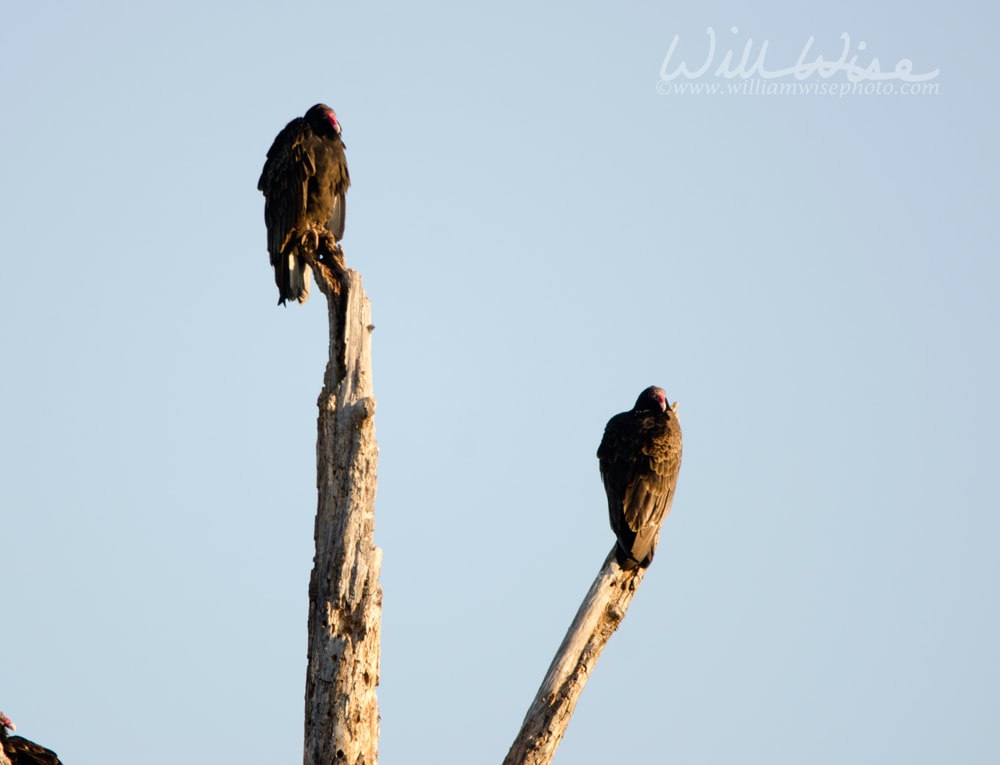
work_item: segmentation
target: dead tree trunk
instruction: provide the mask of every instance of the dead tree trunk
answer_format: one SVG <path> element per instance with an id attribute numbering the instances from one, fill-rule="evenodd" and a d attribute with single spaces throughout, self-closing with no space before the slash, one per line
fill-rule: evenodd
<path id="1" fill-rule="evenodd" d="M 375 401 L 372 394 L 370 304 L 363 290 L 360 276 L 352 270 L 335 275 L 321 264 L 313 267 L 318 285 L 327 298 L 330 330 L 330 357 L 319 401 L 317 457 L 318 506 L 314 533 L 316 549 L 310 584 L 308 659 L 305 713 L 305 765 L 330 765 L 334 763 L 376 765 L 380 722 L 376 694 L 379 677 L 379 652 L 382 593 L 379 581 L 381 550 L 374 545 L 374 499 L 376 491 L 377 448 L 374 429 Z"/>
<path id="2" fill-rule="evenodd" d="M 622 620 L 637 588 L 645 574 L 645 569 L 622 570 L 614 559 L 616 550 L 612 549 L 577 613 L 527 713 L 520 730 L 502 765 L 545 765 L 550 762 L 562 738 L 584 686 L 605 645 Z"/>

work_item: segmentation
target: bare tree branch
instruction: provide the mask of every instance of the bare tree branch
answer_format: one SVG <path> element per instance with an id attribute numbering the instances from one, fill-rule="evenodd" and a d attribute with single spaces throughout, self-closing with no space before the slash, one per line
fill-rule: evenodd
<path id="1" fill-rule="evenodd" d="M 379 678 L 379 650 L 382 591 L 378 580 L 382 553 L 374 544 L 374 503 L 378 452 L 374 428 L 375 401 L 372 394 L 370 305 L 357 272 L 312 262 L 317 282 L 327 299 L 330 329 L 330 357 L 319 401 L 317 457 L 318 506 L 314 532 L 316 549 L 310 584 L 309 635 L 305 717 L 304 765 L 328 765 L 341 762 L 357 765 L 376 765 L 380 721 L 375 691 Z"/>
<path id="2" fill-rule="evenodd" d="M 645 569 L 622 570 L 616 562 L 613 547 L 578 611 L 526 715 L 521 728 L 504 761 L 504 765 L 545 765 L 550 762 L 564 734 L 586 681 L 611 635 L 618 627 L 645 573 Z"/>

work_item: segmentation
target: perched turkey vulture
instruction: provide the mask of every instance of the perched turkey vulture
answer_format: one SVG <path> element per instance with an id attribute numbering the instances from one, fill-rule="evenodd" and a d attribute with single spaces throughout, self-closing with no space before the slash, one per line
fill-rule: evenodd
<path id="1" fill-rule="evenodd" d="M 608 503 L 611 526 L 617 537 L 616 557 L 623 570 L 648 566 L 653 557 L 661 525 L 671 508 L 682 455 L 682 435 L 677 416 L 677 404 L 669 408 L 664 390 L 654 386 L 646 389 L 639 396 L 632 410 L 615 415 L 607 424 L 597 454 Z"/>
<path id="2" fill-rule="evenodd" d="M 303 117 L 292 120 L 277 136 L 268 152 L 258 185 L 265 197 L 265 219 L 268 235 L 268 248 L 279 292 L 279 305 L 293 299 L 303 304 L 309 296 L 311 270 L 300 251 L 307 242 L 312 253 L 319 251 L 332 256 L 339 255 L 338 241 L 343 237 L 345 222 L 345 195 L 350 183 L 340 125 L 333 110 L 323 104 L 316 104 Z"/>
<path id="3" fill-rule="evenodd" d="M 14 724 L 4 715 L 0 712 L 0 744 L 6 756 L 13 765 L 62 765 L 55 752 L 19 736 L 8 736 L 8 728 L 12 733 L 15 729 Z"/>

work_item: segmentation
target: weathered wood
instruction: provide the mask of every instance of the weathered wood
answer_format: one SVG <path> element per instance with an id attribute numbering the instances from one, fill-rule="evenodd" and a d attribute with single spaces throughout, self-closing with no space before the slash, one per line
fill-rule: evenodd
<path id="1" fill-rule="evenodd" d="M 313 266 L 318 286 L 327 297 L 330 329 L 330 358 L 319 400 L 317 463 L 318 506 L 314 532 L 316 549 L 310 587 L 308 659 L 305 713 L 305 765 L 340 763 L 376 765 L 380 722 L 376 694 L 379 677 L 379 648 L 382 593 L 379 581 L 381 550 L 374 545 L 374 505 L 378 453 L 374 428 L 375 401 L 372 394 L 370 304 L 363 290 L 360 276 L 354 270 L 333 272 L 322 266 Z"/>
<path id="2" fill-rule="evenodd" d="M 550 762 L 561 740 L 588 678 L 607 642 L 619 625 L 645 573 L 645 568 L 623 571 L 616 562 L 613 548 L 583 601 L 526 715 L 519 732 L 504 761 L 504 765 L 544 765 Z"/>

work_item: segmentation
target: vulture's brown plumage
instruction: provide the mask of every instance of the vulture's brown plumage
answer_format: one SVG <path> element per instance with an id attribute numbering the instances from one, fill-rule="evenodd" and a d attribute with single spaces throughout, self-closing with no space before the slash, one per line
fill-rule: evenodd
<path id="1" fill-rule="evenodd" d="M 607 496 L 611 526 L 617 537 L 617 560 L 624 570 L 648 566 L 653 557 L 661 525 L 672 504 L 682 453 L 682 436 L 677 417 L 676 405 L 669 407 L 664 391 L 657 387 L 649 387 L 640 394 L 632 410 L 618 414 L 609 420 L 597 453 L 602 478 Z"/>
<path id="2" fill-rule="evenodd" d="M 345 224 L 345 195 L 350 183 L 340 125 L 333 110 L 323 104 L 316 104 L 303 117 L 294 119 L 278 134 L 269 150 L 258 185 L 265 197 L 265 217 L 269 255 L 279 293 L 279 305 L 289 299 L 304 303 L 309 295 L 311 269 L 301 253 L 307 242 L 309 251 L 325 255 L 338 255 Z"/>
<path id="3" fill-rule="evenodd" d="M 4 715 L 0 713 L 0 744 L 4 753 L 13 765 L 62 765 L 56 753 L 31 741 L 19 736 L 8 736 L 8 729 L 12 732 L 15 728 L 14 724 Z"/>

